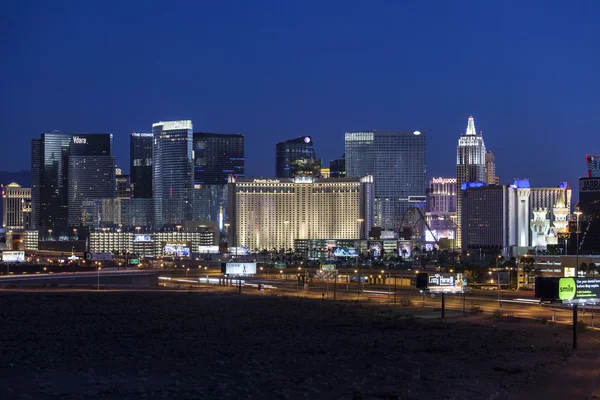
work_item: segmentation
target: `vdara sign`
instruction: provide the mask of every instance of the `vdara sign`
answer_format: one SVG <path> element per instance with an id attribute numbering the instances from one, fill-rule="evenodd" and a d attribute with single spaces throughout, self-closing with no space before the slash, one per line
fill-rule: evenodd
<path id="1" fill-rule="evenodd" d="M 87 140 L 86 138 L 82 138 L 78 136 L 73 136 L 73 142 L 76 144 L 87 144 Z"/>
<path id="2" fill-rule="evenodd" d="M 548 277 L 536 277 L 535 296 L 543 300 L 570 302 L 576 300 L 582 301 L 600 298 L 600 279 L 596 278 L 582 278 L 570 277 L 566 278 Z"/>
<path id="3" fill-rule="evenodd" d="M 274 180 L 270 179 L 255 179 L 254 178 L 253 183 L 280 183 L 280 181 L 275 179 Z"/>

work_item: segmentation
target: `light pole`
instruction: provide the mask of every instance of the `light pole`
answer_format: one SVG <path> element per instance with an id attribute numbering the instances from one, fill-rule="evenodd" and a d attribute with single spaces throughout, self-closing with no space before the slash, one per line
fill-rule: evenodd
<path id="1" fill-rule="evenodd" d="M 579 227 L 580 217 L 582 213 L 579 208 L 580 207 L 576 207 L 575 213 L 577 217 L 576 234 L 576 258 L 575 273 L 575 277 L 578 277 L 578 273 L 579 265 L 578 261 L 579 255 Z"/>
<path id="2" fill-rule="evenodd" d="M 502 292 L 500 280 L 500 272 L 497 272 L 498 286 L 498 295 L 499 307 L 501 311 L 502 309 Z M 490 270 L 489 272 L 490 276 L 492 273 Z M 492 282 L 493 284 L 493 280 L 492 278 Z"/>
<path id="3" fill-rule="evenodd" d="M 98 267 L 97 272 L 98 270 L 97 279 L 97 290 L 99 290 L 99 272 L 100 274 L 101 267 Z"/>
<path id="4" fill-rule="evenodd" d="M 188 273 L 190 270 L 190 268 L 187 268 L 186 271 L 186 280 L 188 277 Z"/>

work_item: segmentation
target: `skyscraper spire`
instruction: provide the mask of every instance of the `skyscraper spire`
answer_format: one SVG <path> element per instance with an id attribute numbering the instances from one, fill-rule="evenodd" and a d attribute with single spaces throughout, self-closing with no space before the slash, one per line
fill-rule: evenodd
<path id="1" fill-rule="evenodd" d="M 476 132 L 474 123 L 474 119 L 471 115 L 468 120 L 468 126 L 466 131 L 466 135 L 476 135 Z"/>

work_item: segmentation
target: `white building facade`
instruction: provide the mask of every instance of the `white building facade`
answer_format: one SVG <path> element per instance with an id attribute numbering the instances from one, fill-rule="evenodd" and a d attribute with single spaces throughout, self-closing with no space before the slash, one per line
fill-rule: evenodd
<path id="1" fill-rule="evenodd" d="M 306 177 L 271 179 L 260 179 L 229 177 L 228 200 L 229 214 L 226 226 L 229 246 L 247 247 L 251 250 L 274 249 L 293 249 L 295 239 L 365 239 L 373 225 L 374 209 L 373 175 L 368 175 L 361 178 L 341 178 L 329 179 Z"/>
<path id="2" fill-rule="evenodd" d="M 14 182 L 7 185 L 2 188 L 3 212 L 3 228 L 8 229 L 25 229 L 27 224 L 28 215 L 30 215 L 31 205 L 31 188 L 24 188 L 20 185 Z"/>

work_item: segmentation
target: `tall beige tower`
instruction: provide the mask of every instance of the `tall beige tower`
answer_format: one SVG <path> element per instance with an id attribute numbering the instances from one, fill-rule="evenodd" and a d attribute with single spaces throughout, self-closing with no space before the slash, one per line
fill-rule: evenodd
<path id="1" fill-rule="evenodd" d="M 495 172 L 495 156 L 491 151 L 487 151 L 485 156 L 486 174 L 486 185 L 499 185 L 499 178 Z"/>

